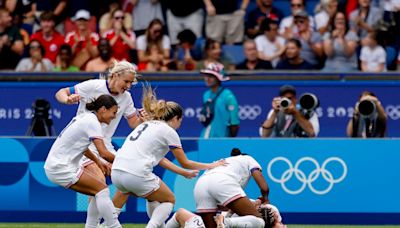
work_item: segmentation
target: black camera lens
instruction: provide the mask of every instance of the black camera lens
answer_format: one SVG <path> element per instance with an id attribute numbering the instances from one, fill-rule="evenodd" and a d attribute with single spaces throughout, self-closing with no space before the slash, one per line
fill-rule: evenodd
<path id="1" fill-rule="evenodd" d="M 375 113 L 376 109 L 374 102 L 373 102 L 369 100 L 364 100 L 359 103 L 358 108 L 359 111 L 362 116 L 368 116 L 366 117 L 373 115 Z"/>
<path id="2" fill-rule="evenodd" d="M 302 95 L 299 100 L 300 105 L 302 108 L 303 109 L 307 110 L 311 110 L 315 109 L 318 105 L 318 98 L 313 94 L 310 93 L 306 93 Z"/>

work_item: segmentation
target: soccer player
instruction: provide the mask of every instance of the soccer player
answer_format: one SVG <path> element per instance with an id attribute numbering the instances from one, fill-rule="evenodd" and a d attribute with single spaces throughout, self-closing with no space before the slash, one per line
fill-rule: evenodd
<path id="1" fill-rule="evenodd" d="M 264 204 L 268 202 L 269 187 L 261 172 L 261 167 L 255 159 L 248 155 L 244 154 L 238 149 L 234 148 L 231 153 L 231 157 L 225 159 L 227 165 L 208 170 L 198 179 L 194 189 L 194 194 L 197 211 L 201 216 L 207 228 L 215 228 L 217 224 L 214 220 L 219 205 L 226 207 L 239 216 L 236 220 L 237 223 L 247 223 L 251 227 L 256 228 L 258 227 L 263 228 L 265 224 L 260 213 L 246 195 L 243 189 L 247 184 L 251 176 L 254 178 L 261 191 L 261 198 Z"/>
<path id="2" fill-rule="evenodd" d="M 254 203 L 255 208 L 260 212 L 265 223 L 264 228 L 286 228 L 287 226 L 282 223 L 282 218 L 279 211 L 275 205 L 269 204 L 262 204 L 258 198 Z M 226 215 L 220 214 L 216 215 L 214 219 L 217 225 L 217 228 L 234 228 L 232 227 L 238 228 L 257 227 L 250 221 L 244 221 L 237 216 L 239 215 L 228 212 Z"/>
<path id="3" fill-rule="evenodd" d="M 73 87 L 61 88 L 56 94 L 56 98 L 60 103 L 69 104 L 74 104 L 79 102 L 77 113 L 77 116 L 86 112 L 85 105 L 98 97 L 102 94 L 107 94 L 113 97 L 118 102 L 119 111 L 114 119 L 107 125 L 102 126 L 104 134 L 104 142 L 107 149 L 113 153 L 116 153 L 114 147 L 111 142 L 111 140 L 123 115 L 131 128 L 135 128 L 139 123 L 143 121 L 142 116 L 139 115 L 134 105 L 131 95 L 128 91 L 137 80 L 137 73 L 134 65 L 126 61 L 121 61 L 119 62 L 115 62 L 113 67 L 109 71 L 107 79 L 98 79 L 88 80 L 78 84 Z M 89 159 L 83 156 L 81 163 L 85 169 L 89 171 L 99 178 L 105 183 L 105 176 L 97 166 Z M 128 199 L 128 195 L 117 192 L 113 198 L 113 202 L 119 215 L 121 209 Z M 86 224 L 98 223 L 99 219 L 97 213 L 89 208 L 87 218 Z M 88 148 L 96 154 L 99 154 L 96 148 L 93 144 Z"/>
<path id="4" fill-rule="evenodd" d="M 112 168 L 112 181 L 120 191 L 147 199 L 148 203 L 148 212 L 150 219 L 147 225 L 148 228 L 155 227 L 161 227 L 167 219 L 173 208 L 175 201 L 175 196 L 165 183 L 153 173 L 153 167 L 159 165 L 185 177 L 189 178 L 197 176 L 199 170 L 210 169 L 226 163 L 222 160 L 212 163 L 201 163 L 190 160 L 187 158 L 181 144 L 180 138 L 176 131 L 180 126 L 182 121 L 183 111 L 180 105 L 171 101 L 158 100 L 151 87 L 144 88 L 142 104 L 145 111 L 152 119 L 141 124 L 130 133 L 116 155 Z M 175 165 L 167 165 L 172 163 L 164 157 L 170 150 L 184 169 L 196 170 L 191 172 L 185 170 Z"/>
<path id="5" fill-rule="evenodd" d="M 179 208 L 174 215 L 168 221 L 165 226 L 165 228 L 182 228 L 180 227 L 189 228 L 205 228 L 205 226 L 201 217 L 183 208 Z"/>
<path id="6" fill-rule="evenodd" d="M 109 124 L 116 116 L 118 109 L 117 103 L 114 98 L 108 95 L 103 95 L 90 103 L 86 104 L 87 111 L 94 111 L 77 116 L 68 124 L 60 134 L 52 146 L 44 165 L 46 175 L 50 181 L 56 184 L 90 196 L 94 196 L 90 203 L 89 208 L 98 212 L 105 220 L 107 226 L 113 228 L 121 227 L 119 222 L 117 213 L 109 196 L 109 190 L 107 186 L 103 181 L 99 180 L 88 170 L 83 169 L 80 165 L 80 160 L 84 155 L 88 158 L 92 160 L 104 176 L 110 174 L 110 168 L 104 163 L 88 148 L 91 143 L 95 146 L 100 155 L 109 162 L 113 162 L 114 158 L 113 154 L 107 150 L 103 142 L 101 123 Z"/>

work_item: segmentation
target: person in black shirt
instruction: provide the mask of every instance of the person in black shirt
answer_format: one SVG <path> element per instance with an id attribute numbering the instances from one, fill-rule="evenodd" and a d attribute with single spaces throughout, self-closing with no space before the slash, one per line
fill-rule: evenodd
<path id="1" fill-rule="evenodd" d="M 300 41 L 292 38 L 288 40 L 286 47 L 285 56 L 285 58 L 279 62 L 276 68 L 276 69 L 283 70 L 313 70 L 314 68 L 311 64 L 304 60 L 300 55 L 301 48 L 302 46 Z"/>
<path id="2" fill-rule="evenodd" d="M 253 70 L 268 69 L 272 69 L 272 65 L 269 61 L 265 61 L 258 58 L 258 55 L 255 41 L 250 39 L 245 41 L 243 45 L 244 53 L 246 57 L 246 59 L 235 67 L 238 70 Z"/>

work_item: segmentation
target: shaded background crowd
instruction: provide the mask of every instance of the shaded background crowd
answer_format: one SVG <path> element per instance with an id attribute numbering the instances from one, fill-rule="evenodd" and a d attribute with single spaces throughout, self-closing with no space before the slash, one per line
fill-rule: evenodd
<path id="1" fill-rule="evenodd" d="M 84 0 L 2 0 L 0 4 L 0 69 L 22 71 L 104 71 L 111 65 L 113 60 L 125 60 L 135 63 L 141 71 L 196 70 L 204 68 L 210 63 L 220 62 L 229 70 L 269 70 L 273 69 L 292 70 L 306 70 L 321 69 L 325 71 L 352 72 L 350 71 L 381 72 L 389 70 L 396 70 L 400 45 L 400 0 L 323 0 L 317 1 L 289 0 L 122 0 Z"/>

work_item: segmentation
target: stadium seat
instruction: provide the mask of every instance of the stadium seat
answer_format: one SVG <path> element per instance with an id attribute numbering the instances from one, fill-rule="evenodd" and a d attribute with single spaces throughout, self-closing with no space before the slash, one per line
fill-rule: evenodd
<path id="1" fill-rule="evenodd" d="M 245 60 L 245 56 L 243 50 L 243 46 L 241 45 L 227 45 L 227 44 L 222 46 L 222 51 L 225 57 L 229 60 L 234 64 L 236 65 Z"/>
<path id="2" fill-rule="evenodd" d="M 397 53 L 394 47 L 388 46 L 386 48 L 386 64 L 387 68 L 391 68 L 391 67 L 397 59 Z"/>

